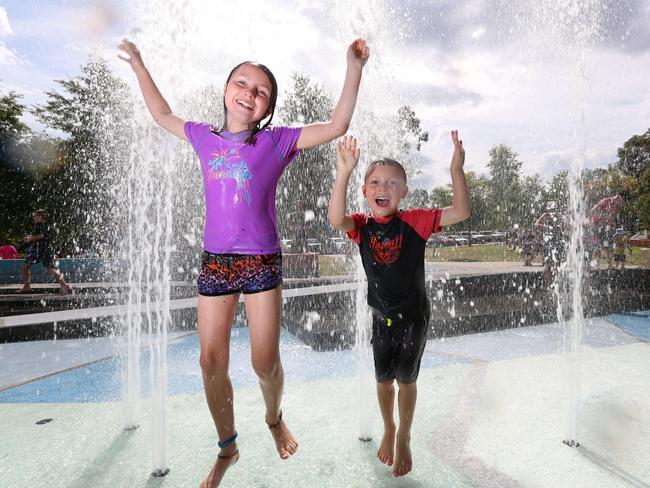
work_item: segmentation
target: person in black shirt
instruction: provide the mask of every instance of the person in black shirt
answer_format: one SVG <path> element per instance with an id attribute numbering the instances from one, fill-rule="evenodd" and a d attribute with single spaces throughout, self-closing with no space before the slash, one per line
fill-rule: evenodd
<path id="1" fill-rule="evenodd" d="M 22 268 L 23 282 L 23 287 L 17 292 L 22 294 L 33 293 L 30 283 L 30 270 L 31 266 L 41 262 L 60 285 L 62 294 L 69 294 L 71 290 L 69 286 L 65 281 L 62 273 L 54 266 L 54 254 L 51 246 L 52 232 L 48 222 L 49 218 L 48 212 L 42 208 L 33 212 L 32 217 L 34 225 L 31 235 L 25 236 L 24 241 L 27 245 L 27 256 Z"/>
<path id="2" fill-rule="evenodd" d="M 345 232 L 359 247 L 362 261 L 368 282 L 368 303 L 373 313 L 372 341 L 378 399 L 384 425 L 384 433 L 377 455 L 381 462 L 393 467 L 393 476 L 402 476 L 411 471 L 410 431 L 417 397 L 416 382 L 426 341 L 430 310 L 426 294 L 424 272 L 425 245 L 431 233 L 441 231 L 443 226 L 459 222 L 470 217 L 471 207 L 464 172 L 464 150 L 456 130 L 450 134 L 455 148 L 451 163 L 453 196 L 451 207 L 442 208 L 399 210 L 400 201 L 408 194 L 405 169 L 397 161 L 387 158 L 372 162 L 367 169 L 362 190 L 371 214 L 346 214 L 346 202 L 348 181 L 359 159 L 360 151 L 354 138 L 346 135 L 337 145 L 337 170 L 328 212 L 329 223 Z M 393 414 L 395 380 L 398 386 L 399 429 L 396 430 Z"/>

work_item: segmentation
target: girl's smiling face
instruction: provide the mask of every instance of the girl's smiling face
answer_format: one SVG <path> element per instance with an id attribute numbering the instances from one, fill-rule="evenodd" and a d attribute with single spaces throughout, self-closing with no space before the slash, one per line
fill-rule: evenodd
<path id="1" fill-rule="evenodd" d="M 362 192 L 373 215 L 380 217 L 388 217 L 396 213 L 399 207 L 400 201 L 408 194 L 408 189 L 402 173 L 399 169 L 393 166 L 385 165 L 377 165 L 367 177 L 366 182 L 362 188 Z"/>
<path id="2" fill-rule="evenodd" d="M 272 84 L 268 77 L 261 68 L 251 64 L 244 64 L 236 70 L 224 87 L 225 106 L 228 114 L 228 125 L 227 130 L 234 132 L 251 129 L 261 120 L 271 113 L 270 104 L 272 93 Z"/>

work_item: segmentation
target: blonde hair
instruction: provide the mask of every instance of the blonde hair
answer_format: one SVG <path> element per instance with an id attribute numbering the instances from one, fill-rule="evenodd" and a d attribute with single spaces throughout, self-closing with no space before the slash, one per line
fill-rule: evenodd
<path id="1" fill-rule="evenodd" d="M 405 170 L 403 166 L 397 161 L 393 159 L 389 158 L 381 158 L 370 163 L 366 171 L 364 179 L 364 183 L 367 183 L 368 178 L 377 166 L 389 166 L 397 168 L 403 177 L 406 184 L 407 178 Z"/>

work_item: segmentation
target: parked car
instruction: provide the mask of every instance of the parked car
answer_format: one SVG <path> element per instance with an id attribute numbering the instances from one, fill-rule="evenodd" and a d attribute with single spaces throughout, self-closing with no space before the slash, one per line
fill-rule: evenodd
<path id="1" fill-rule="evenodd" d="M 346 253 L 347 249 L 347 244 L 346 240 L 340 237 L 333 237 L 326 240 L 325 252 L 331 254 L 341 254 Z"/>
<path id="2" fill-rule="evenodd" d="M 505 242 L 505 235 L 504 233 L 496 232 L 494 233 L 491 234 L 491 235 L 493 242 Z"/>
<path id="3" fill-rule="evenodd" d="M 479 233 L 470 233 L 471 239 L 473 244 L 482 244 L 490 241 L 488 239 L 485 235 Z"/>
<path id="4" fill-rule="evenodd" d="M 308 238 L 307 241 L 307 248 L 308 252 L 321 253 L 323 251 L 321 242 L 314 238 Z"/>
<path id="5" fill-rule="evenodd" d="M 427 246 L 432 247 L 445 247 L 452 246 L 456 245 L 455 241 L 452 238 L 438 234 L 434 234 L 427 240 Z"/>
<path id="6" fill-rule="evenodd" d="M 282 251 L 285 252 L 290 252 L 293 240 L 291 239 L 281 239 L 280 243 Z"/>
<path id="7" fill-rule="evenodd" d="M 455 237 L 454 240 L 457 245 L 468 245 L 468 239 L 463 237 Z"/>

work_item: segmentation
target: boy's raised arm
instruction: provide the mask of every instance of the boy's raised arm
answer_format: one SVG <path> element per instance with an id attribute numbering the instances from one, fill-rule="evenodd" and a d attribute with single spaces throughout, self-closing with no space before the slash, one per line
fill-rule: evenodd
<path id="1" fill-rule="evenodd" d="M 454 151 L 450 167 L 452 182 L 452 206 L 443 208 L 440 223 L 443 226 L 460 222 L 468 218 L 471 214 L 471 204 L 466 180 L 463 167 L 465 159 L 465 153 L 462 142 L 458 138 L 458 130 L 452 130 L 451 135 L 454 146 Z"/>
<path id="2" fill-rule="evenodd" d="M 118 48 L 126 53 L 128 57 L 118 55 L 118 57 L 129 64 L 135 73 L 146 105 L 156 124 L 183 140 L 188 140 L 184 130 L 185 121 L 173 113 L 170 107 L 158 89 L 150 74 L 145 66 L 138 49 L 133 43 L 125 39 L 119 44 Z"/>
<path id="3" fill-rule="evenodd" d="M 349 179 L 359 160 L 360 150 L 356 145 L 356 139 L 351 136 L 345 136 L 336 144 L 337 160 L 337 168 L 331 196 L 328 209 L 328 219 L 331 225 L 344 232 L 348 232 L 354 229 L 354 222 L 351 216 L 346 213 L 346 208 L 347 190 Z"/>
<path id="4" fill-rule="evenodd" d="M 363 69 L 369 57 L 370 51 L 364 39 L 356 39 L 347 49 L 347 69 L 343 88 L 338 102 L 331 116 L 331 120 L 327 122 L 312 124 L 303 127 L 296 145 L 298 149 L 314 147 L 331 141 L 345 134 L 348 129 L 355 107 Z"/>

